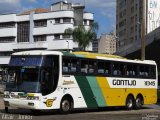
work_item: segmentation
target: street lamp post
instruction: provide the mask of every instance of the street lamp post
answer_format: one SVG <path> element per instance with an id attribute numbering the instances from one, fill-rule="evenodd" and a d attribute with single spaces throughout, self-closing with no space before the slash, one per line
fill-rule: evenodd
<path id="1" fill-rule="evenodd" d="M 65 41 L 68 43 L 68 47 L 67 50 L 69 53 L 69 41 Z"/>
<path id="2" fill-rule="evenodd" d="M 146 15 L 145 17 L 146 13 L 146 0 L 143 0 L 143 7 L 142 16 L 141 29 L 141 60 L 145 60 L 145 31 L 146 25 L 145 23 L 146 19 Z"/>

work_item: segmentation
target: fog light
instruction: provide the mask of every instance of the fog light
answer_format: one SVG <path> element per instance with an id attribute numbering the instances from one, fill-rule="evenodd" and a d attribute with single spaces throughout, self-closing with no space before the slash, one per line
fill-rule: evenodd
<path id="1" fill-rule="evenodd" d="M 30 106 L 34 106 L 34 103 L 29 102 L 28 105 Z"/>

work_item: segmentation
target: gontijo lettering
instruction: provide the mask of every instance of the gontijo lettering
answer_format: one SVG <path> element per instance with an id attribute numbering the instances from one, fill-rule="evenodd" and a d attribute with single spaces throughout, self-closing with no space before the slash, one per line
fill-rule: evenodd
<path id="1" fill-rule="evenodd" d="M 113 80 L 112 84 L 115 85 L 129 86 L 136 86 L 136 80 L 125 80 L 113 79 Z"/>

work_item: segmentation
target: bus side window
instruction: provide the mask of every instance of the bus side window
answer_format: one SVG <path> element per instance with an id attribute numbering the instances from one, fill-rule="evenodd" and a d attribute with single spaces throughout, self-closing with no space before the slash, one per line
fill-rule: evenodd
<path id="1" fill-rule="evenodd" d="M 151 78 L 156 78 L 156 67 L 154 66 L 150 66 L 150 70 L 149 75 Z"/>
<path id="2" fill-rule="evenodd" d="M 130 64 L 128 65 L 127 66 L 127 73 L 126 71 L 127 76 L 131 77 L 135 76 L 136 72 L 133 67 L 134 66 Z"/>
<path id="3" fill-rule="evenodd" d="M 126 65 L 124 64 L 120 64 L 120 74 L 118 75 L 126 75 Z"/>
<path id="4" fill-rule="evenodd" d="M 78 65 L 78 60 L 76 59 L 71 59 L 71 65 L 69 66 L 71 66 L 70 70 L 72 73 L 77 72 L 79 71 L 77 71 Z"/>
<path id="5" fill-rule="evenodd" d="M 105 64 L 105 74 L 110 74 L 111 69 L 110 64 L 111 63 L 107 62 Z"/>
<path id="6" fill-rule="evenodd" d="M 84 60 L 81 60 L 81 73 L 88 73 L 88 61 Z"/>
<path id="7" fill-rule="evenodd" d="M 137 66 L 138 65 L 133 65 L 133 76 L 137 76 L 137 70 L 138 72 Z"/>
<path id="8" fill-rule="evenodd" d="M 144 75 L 145 77 L 149 77 L 149 66 L 145 66 L 144 70 L 145 68 Z"/>
<path id="9" fill-rule="evenodd" d="M 105 70 L 104 68 L 105 64 L 104 62 L 98 62 L 98 74 L 104 74 Z"/>
<path id="10" fill-rule="evenodd" d="M 63 59 L 63 72 L 69 72 L 69 70 L 70 60 L 68 59 Z"/>
<path id="11" fill-rule="evenodd" d="M 88 71 L 91 75 L 92 74 L 96 72 L 97 63 L 94 61 L 89 61 L 89 67 L 88 65 L 89 69 Z"/>
<path id="12" fill-rule="evenodd" d="M 140 71 L 139 75 L 142 77 L 148 77 L 149 75 L 149 66 L 140 66 Z"/>
<path id="13" fill-rule="evenodd" d="M 120 75 L 121 75 L 120 66 L 118 63 L 114 63 L 113 66 L 113 75 L 117 75 L 115 76 Z"/>

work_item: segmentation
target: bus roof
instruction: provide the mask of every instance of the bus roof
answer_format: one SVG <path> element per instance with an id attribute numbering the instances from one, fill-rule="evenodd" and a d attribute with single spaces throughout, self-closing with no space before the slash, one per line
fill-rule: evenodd
<path id="1" fill-rule="evenodd" d="M 149 60 L 144 60 L 144 61 L 136 59 L 137 60 L 132 60 L 119 56 L 116 55 L 102 54 L 87 52 L 65 52 L 55 51 L 39 50 L 32 50 L 30 51 L 26 51 L 13 53 L 13 55 L 60 55 L 72 57 L 87 58 L 95 59 L 110 60 L 124 62 L 128 62 L 141 63 L 148 64 L 152 64 L 156 65 L 155 61 Z"/>
<path id="2" fill-rule="evenodd" d="M 75 52 L 71 53 L 67 52 L 63 52 L 63 55 L 67 56 L 85 58 L 100 59 L 105 60 L 109 60 L 123 62 L 139 63 L 147 64 L 151 64 L 156 65 L 155 61 L 151 60 L 144 60 L 144 61 L 136 59 L 135 60 L 127 59 L 127 58 L 115 55 L 106 54 L 102 54 L 87 52 Z"/>

